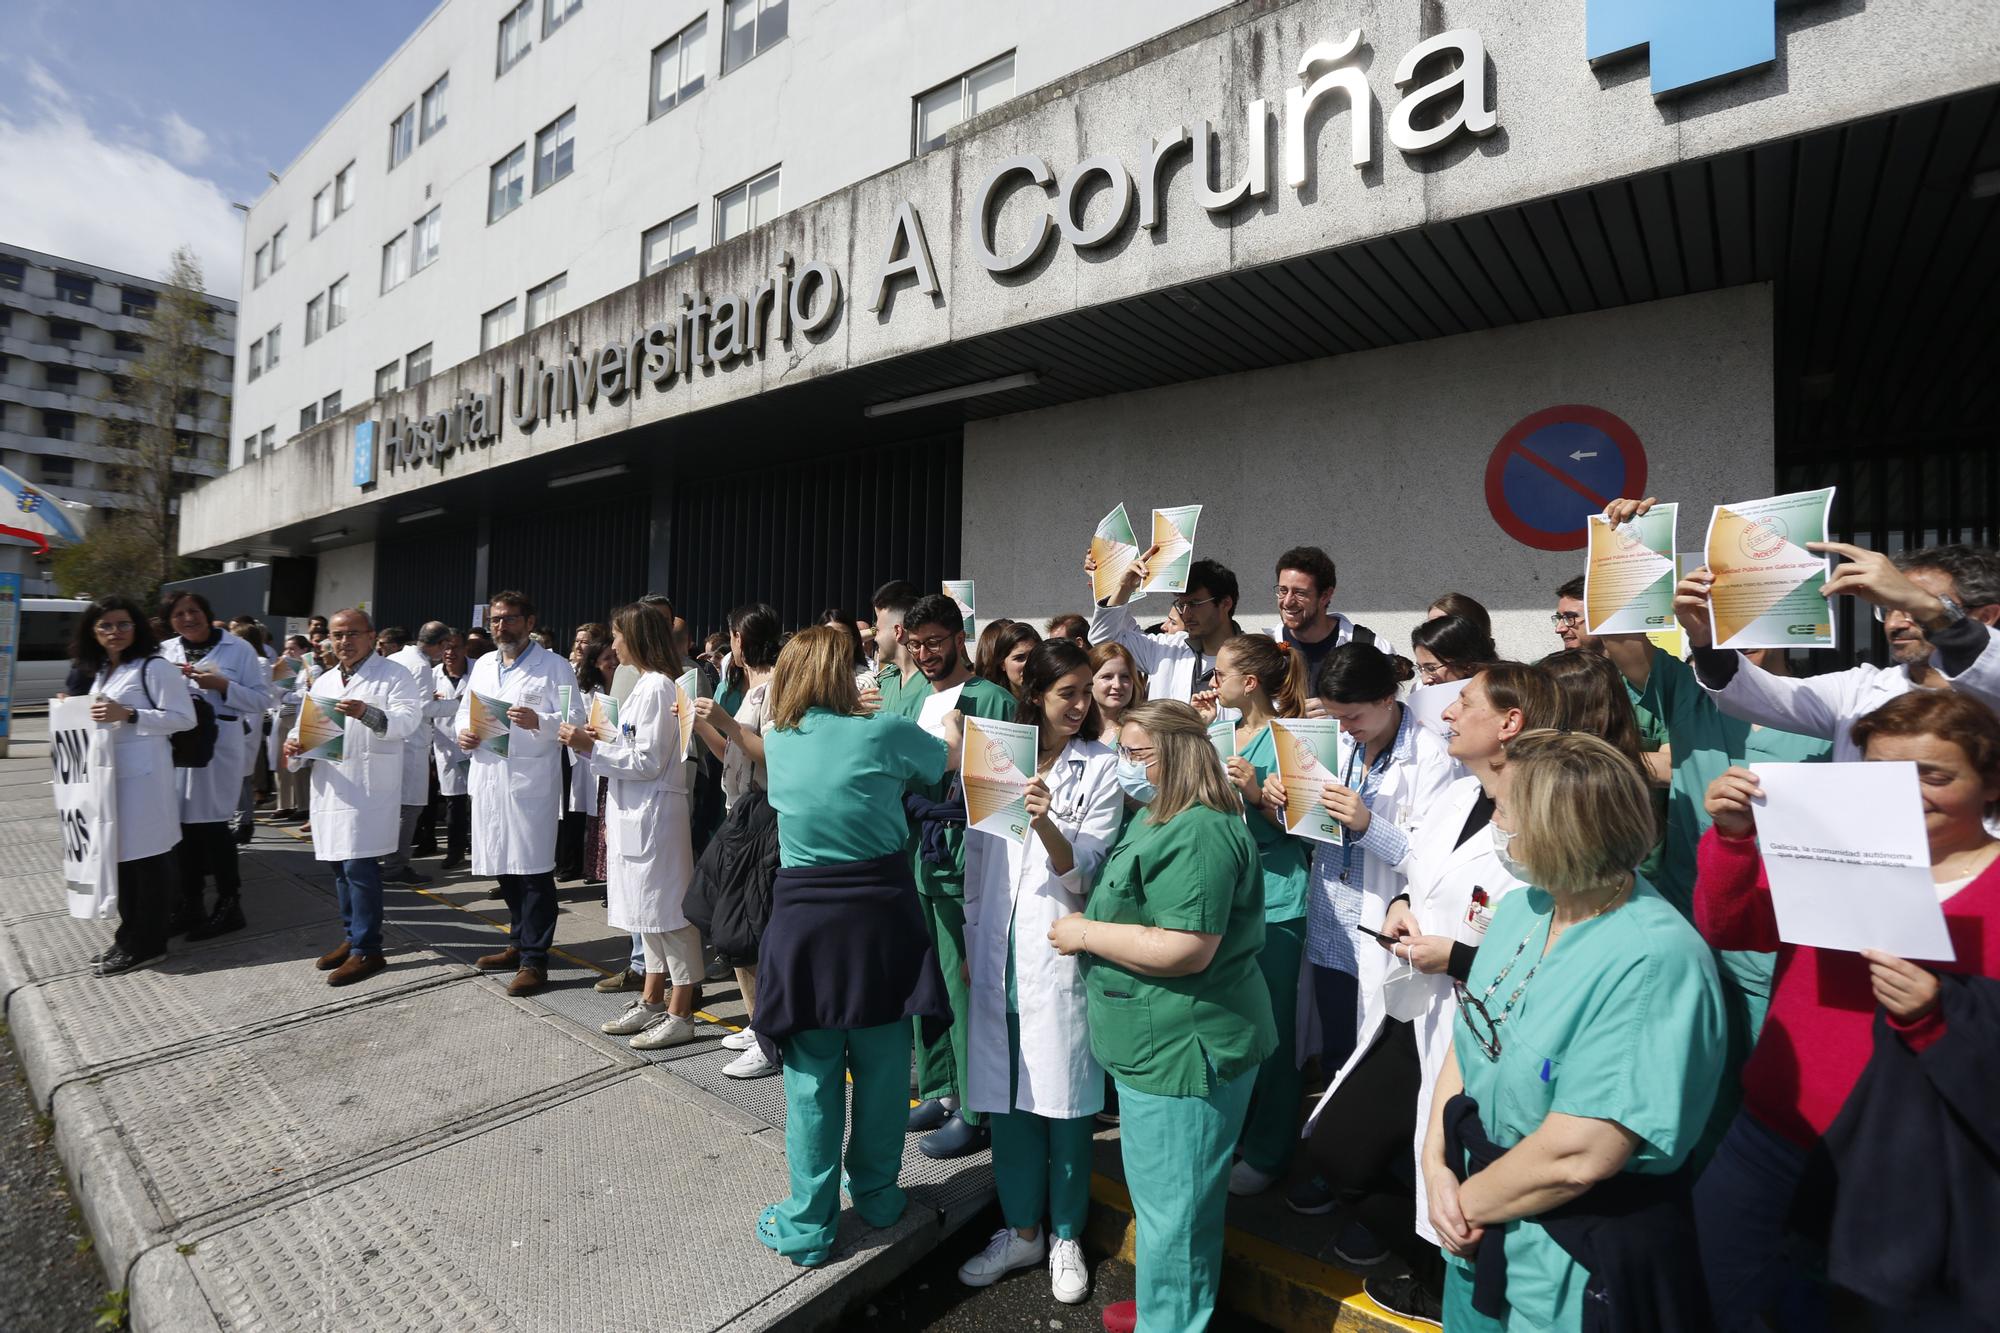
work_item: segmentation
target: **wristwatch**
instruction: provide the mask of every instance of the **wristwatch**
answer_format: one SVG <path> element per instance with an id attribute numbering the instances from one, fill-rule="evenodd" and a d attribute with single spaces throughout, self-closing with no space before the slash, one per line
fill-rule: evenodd
<path id="1" fill-rule="evenodd" d="M 1936 598 L 1942 608 L 1942 615 L 1929 617 L 1922 623 L 1925 630 L 1939 630 L 1947 628 L 1964 620 L 1967 614 L 1963 606 L 1952 598 L 1940 595 Z"/>

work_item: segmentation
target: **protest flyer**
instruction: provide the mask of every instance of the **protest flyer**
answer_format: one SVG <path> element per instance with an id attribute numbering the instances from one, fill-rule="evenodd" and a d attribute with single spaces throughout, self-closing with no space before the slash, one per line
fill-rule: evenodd
<path id="1" fill-rule="evenodd" d="M 1789 943 L 1849 951 L 1873 948 L 1917 961 L 1954 961 L 1955 953 L 1934 884 L 1916 764 L 1907 761 L 1835 764 L 1763 763 L 1751 765 L 1764 795 L 1755 812 L 1759 845 L 1768 876 L 1780 939 Z"/>
<path id="2" fill-rule="evenodd" d="M 593 730 L 593 735 L 608 738 L 618 732 L 620 703 L 614 695 L 604 692 L 593 692 L 590 696 L 590 702 L 587 714 L 587 726 Z"/>
<path id="3" fill-rule="evenodd" d="M 678 677 L 675 683 L 676 696 L 675 701 L 676 717 L 679 729 L 680 752 L 684 758 L 691 754 L 694 735 L 695 715 L 694 700 L 699 697 L 700 673 L 698 668 L 691 668 Z"/>
<path id="4" fill-rule="evenodd" d="M 969 638 L 976 633 L 975 618 L 976 597 L 974 580 L 943 580 L 942 593 L 956 601 L 962 615 L 964 631 Z"/>
<path id="5" fill-rule="evenodd" d="M 1464 680 L 1423 685 L 1408 695 L 1406 703 L 1416 721 L 1441 738 L 1449 740 L 1452 731 L 1444 719 L 1444 713 L 1459 697 L 1468 682 Z"/>
<path id="6" fill-rule="evenodd" d="M 116 916 L 117 890 L 117 817 L 114 724 L 92 720 L 92 696 L 82 695 L 51 701 L 49 712 L 51 783 L 62 839 L 62 866 L 69 916 L 90 921 Z"/>
<path id="7" fill-rule="evenodd" d="M 507 715 L 510 706 L 506 701 L 469 690 L 466 695 L 470 730 L 477 739 L 477 747 L 504 758 L 508 753 L 511 725 Z"/>
<path id="8" fill-rule="evenodd" d="M 1136 536 L 1122 501 L 1099 522 L 1089 546 L 1094 563 L 1092 575 L 1094 599 L 1102 604 L 1117 592 L 1127 571 L 1141 553 Z"/>
<path id="9" fill-rule="evenodd" d="M 1589 518 L 1584 600 L 1586 632 L 1593 634 L 1651 633 L 1673 625 L 1672 603 L 1675 585 L 1677 503 L 1657 504 L 1647 513 L 1615 527 L 1598 514 Z"/>
<path id="10" fill-rule="evenodd" d="M 960 685 L 941 691 L 932 691 L 924 700 L 917 720 L 921 729 L 939 739 L 944 739 L 944 717 L 957 707 L 964 686 Z"/>
<path id="11" fill-rule="evenodd" d="M 1202 505 L 1152 510 L 1154 555 L 1148 566 L 1147 578 L 1141 592 L 1185 593 L 1191 566 L 1194 538 Z"/>
<path id="12" fill-rule="evenodd" d="M 273 662 L 271 668 L 272 683 L 279 686 L 288 686 L 299 677 L 299 663 L 289 656 L 280 654 Z"/>
<path id="13" fill-rule="evenodd" d="M 568 722 L 570 718 L 571 703 L 574 691 L 573 687 L 565 685 L 557 685 L 558 717 L 560 722 Z"/>
<path id="14" fill-rule="evenodd" d="M 1756 501 L 1715 506 L 1705 542 L 1706 563 L 1713 578 L 1709 607 L 1713 644 L 1718 649 L 1787 648 L 1837 647 L 1833 620 L 1822 591 L 1831 569 L 1831 558 L 1804 550 L 1806 543 L 1824 541 L 1835 491 L 1832 487 Z"/>
<path id="15" fill-rule="evenodd" d="M 1015 838 L 1026 837 L 1030 823 L 1023 796 L 1035 773 L 1039 730 L 1035 725 L 966 717 L 960 764 L 969 829 Z"/>
<path id="16" fill-rule="evenodd" d="M 1340 731 L 1337 720 L 1330 718 L 1273 719 L 1271 723 L 1278 770 L 1286 796 L 1285 827 L 1289 833 L 1338 846 L 1344 842 L 1344 827 L 1320 804 L 1323 787 L 1337 781 L 1334 770 L 1337 761 Z"/>
<path id="17" fill-rule="evenodd" d="M 312 760 L 340 762 L 344 757 L 345 724 L 348 718 L 338 710 L 339 700 L 325 695 L 304 695 L 292 738 L 300 747 L 299 761 Z"/>
<path id="18" fill-rule="evenodd" d="M 1228 758 L 1236 756 L 1239 752 L 1236 744 L 1235 733 L 1236 724 L 1233 720 L 1220 719 L 1209 725 L 1207 732 L 1210 743 L 1214 747 L 1219 758 L 1225 762 Z"/>

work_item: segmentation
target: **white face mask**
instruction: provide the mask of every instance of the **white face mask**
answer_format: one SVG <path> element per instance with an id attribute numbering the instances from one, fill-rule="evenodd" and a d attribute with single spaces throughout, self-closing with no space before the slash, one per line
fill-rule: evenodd
<path id="1" fill-rule="evenodd" d="M 1385 1014 L 1396 1021 L 1411 1022 L 1423 1017 L 1436 990 L 1432 978 L 1417 970 L 1408 959 L 1397 957 L 1380 985 Z"/>
<path id="2" fill-rule="evenodd" d="M 1496 824 L 1489 823 L 1488 827 L 1493 850 L 1503 869 L 1516 879 L 1524 883 L 1533 883 L 1532 874 L 1526 866 L 1512 858 L 1509 849 L 1515 833 L 1511 830 L 1504 830 Z"/>

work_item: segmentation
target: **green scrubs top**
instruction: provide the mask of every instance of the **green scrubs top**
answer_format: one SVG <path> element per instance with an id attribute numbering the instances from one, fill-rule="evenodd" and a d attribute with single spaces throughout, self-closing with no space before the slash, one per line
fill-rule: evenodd
<path id="1" fill-rule="evenodd" d="M 1129 816 L 1094 885 L 1085 914 L 1089 920 L 1143 925 L 1222 936 L 1214 956 L 1202 971 L 1179 977 L 1143 977 L 1087 953 L 1082 955 L 1092 1054 L 1121 1083 L 1155 1095 L 1200 1097 L 1254 1069 L 1275 1049 L 1277 1040 L 1270 999 L 1257 961 L 1264 940 L 1263 879 L 1254 844 L 1241 816 L 1196 805 L 1157 825 L 1142 809 Z"/>
<path id="2" fill-rule="evenodd" d="M 1247 813 L 1247 823 L 1255 842 L 1264 880 L 1264 914 L 1267 922 L 1287 922 L 1305 917 L 1310 876 L 1304 842 L 1278 827 L 1260 811 L 1252 810 Z M 1239 753 L 1253 767 L 1259 786 L 1276 768 L 1275 745 L 1270 726 L 1266 725 Z"/>
<path id="3" fill-rule="evenodd" d="M 1627 681 L 1625 687 L 1634 712 L 1642 753 L 1654 753 L 1669 743 L 1668 731 L 1660 718 L 1644 703 L 1644 696 Z M 1648 783 L 1656 818 L 1662 830 L 1662 835 L 1638 868 L 1639 873 L 1657 881 L 1662 875 L 1665 853 L 1665 829 L 1667 825 L 1669 791 L 1651 787 Z"/>
<path id="4" fill-rule="evenodd" d="M 1765 762 L 1822 763 L 1831 761 L 1832 741 L 1827 738 L 1801 734 L 1764 726 L 1752 726 L 1746 745 L 1745 761 L 1752 764 Z"/>
<path id="5" fill-rule="evenodd" d="M 1543 957 L 1554 900 L 1540 888 L 1525 888 L 1502 898 L 1472 965 L 1466 988 L 1498 1022 L 1499 1057 L 1490 1060 L 1468 1031 L 1462 1005 L 1454 1022 L 1453 1045 L 1467 1095 L 1478 1103 L 1480 1123 L 1498 1146 L 1511 1149 L 1553 1113 L 1614 1121 L 1642 1140 L 1624 1170 L 1662 1175 L 1680 1168 L 1702 1134 L 1722 1071 L 1725 1052 L 1724 1008 L 1711 951 L 1681 914 L 1641 878 L 1619 909 L 1567 928 L 1553 950 Z M 1587 1274 L 1532 1218 L 1502 1224 L 1511 1329 L 1579 1328 Z M 1519 987 L 1520 996 L 1502 1020 L 1506 1000 Z"/>
<path id="6" fill-rule="evenodd" d="M 909 827 L 902 804 L 902 792 L 909 782 L 937 783 L 946 768 L 947 750 L 945 744 L 902 716 L 844 716 L 816 707 L 805 714 L 796 730 L 771 729 L 765 733 L 768 797 L 777 815 L 781 867 L 836 865 L 875 859 L 902 851 Z"/>
<path id="7" fill-rule="evenodd" d="M 922 859 L 919 834 L 914 825 L 908 825 L 906 836 L 918 890 L 925 895 L 962 899 L 964 892 L 964 830 L 960 827 L 946 828 L 943 839 L 952 860 L 943 866 Z M 968 716 L 1007 721 L 1014 720 L 1018 706 L 1012 694 L 980 676 L 967 679 L 957 702 L 958 711 Z M 935 692 L 919 672 L 902 688 L 893 705 L 889 704 L 888 691 L 884 689 L 885 708 L 913 721 L 920 716 L 925 701 Z M 920 793 L 934 800 L 942 799 L 949 784 L 947 776 L 914 784 Z"/>
<path id="8" fill-rule="evenodd" d="M 1641 705 L 1664 724 L 1666 740 L 1672 751 L 1672 772 L 1666 816 L 1666 846 L 1660 870 L 1651 879 L 1660 892 L 1691 920 L 1699 838 L 1712 821 L 1703 806 L 1707 786 L 1731 765 L 1742 763 L 1750 724 L 1723 714 L 1683 661 L 1655 646 L 1652 650 L 1648 682 L 1640 697 Z"/>

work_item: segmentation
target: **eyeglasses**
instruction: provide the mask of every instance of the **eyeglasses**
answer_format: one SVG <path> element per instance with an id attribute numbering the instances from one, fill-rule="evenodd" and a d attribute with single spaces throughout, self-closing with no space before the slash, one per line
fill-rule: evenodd
<path id="1" fill-rule="evenodd" d="M 906 645 L 913 651 L 929 653 L 944 652 L 950 648 L 955 636 L 925 638 L 909 638 Z"/>
<path id="2" fill-rule="evenodd" d="M 1418 664 L 1417 669 L 1418 673 L 1426 683 L 1435 683 L 1439 680 L 1446 677 L 1452 669 L 1449 663 Z"/>
<path id="3" fill-rule="evenodd" d="M 1156 751 L 1156 747 L 1151 746 L 1134 748 L 1121 745 L 1117 747 L 1118 757 L 1124 760 L 1143 763 L 1150 762 Z"/>
<path id="4" fill-rule="evenodd" d="M 135 625 L 132 621 L 118 622 L 106 622 L 100 621 L 94 627 L 96 634 L 108 636 L 124 633 L 132 633 L 135 629 Z"/>
<path id="5" fill-rule="evenodd" d="M 1170 604 L 1174 610 L 1184 614 L 1190 610 L 1212 605 L 1218 600 L 1213 596 L 1197 599 L 1193 599 L 1184 596 L 1174 599 Z"/>
<path id="6" fill-rule="evenodd" d="M 1274 590 L 1274 599 L 1281 605 L 1311 603 L 1319 594 L 1303 590 L 1290 589 L 1279 587 Z"/>
<path id="7" fill-rule="evenodd" d="M 1565 629 L 1574 627 L 1583 621 L 1583 613 L 1575 612 L 1556 612 L 1551 615 L 1550 620 L 1551 624 L 1558 629 Z"/>
<path id="8" fill-rule="evenodd" d="M 370 637 L 375 631 L 350 631 L 331 632 L 327 635 L 329 639 L 337 641 L 349 639 L 356 639 Z"/>
<path id="9" fill-rule="evenodd" d="M 1500 1052 L 1499 1025 L 1490 1015 L 1480 999 L 1471 995 L 1463 983 L 1454 981 L 1454 998 L 1467 1030 L 1483 1054 L 1491 1061 L 1497 1061 Z"/>
<path id="10" fill-rule="evenodd" d="M 517 613 L 509 614 L 489 614 L 487 621 L 489 626 L 499 626 L 524 621 L 527 616 Z"/>

